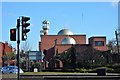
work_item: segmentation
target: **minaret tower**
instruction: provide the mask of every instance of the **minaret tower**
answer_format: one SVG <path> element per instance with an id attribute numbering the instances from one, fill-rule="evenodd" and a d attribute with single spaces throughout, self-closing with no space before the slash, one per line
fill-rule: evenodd
<path id="1" fill-rule="evenodd" d="M 48 35 L 49 25 L 49 21 L 45 20 L 42 22 L 42 26 L 44 35 Z"/>

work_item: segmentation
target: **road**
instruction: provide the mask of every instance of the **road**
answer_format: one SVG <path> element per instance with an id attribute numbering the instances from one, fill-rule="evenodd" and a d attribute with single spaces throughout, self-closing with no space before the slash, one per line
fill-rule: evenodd
<path id="1" fill-rule="evenodd" d="M 108 73 L 107 72 L 106 76 L 99 76 L 95 73 L 67 73 L 63 74 L 65 73 L 61 74 L 37 74 L 33 73 L 35 74 L 21 74 L 20 76 L 20 80 L 120 80 L 120 74 Z M 13 74 L 5 74 L 7 75 L 3 75 L 3 79 L 1 80 L 17 80 L 17 75 Z"/>

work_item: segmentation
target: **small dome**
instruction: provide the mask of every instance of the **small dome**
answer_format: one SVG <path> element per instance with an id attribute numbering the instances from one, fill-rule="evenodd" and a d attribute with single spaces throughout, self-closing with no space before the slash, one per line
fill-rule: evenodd
<path id="1" fill-rule="evenodd" d="M 73 33 L 68 29 L 63 29 L 59 31 L 58 34 L 59 35 L 73 35 Z"/>
<path id="2" fill-rule="evenodd" d="M 45 24 L 49 24 L 50 22 L 46 20 L 45 20 L 41 23 Z"/>
<path id="3" fill-rule="evenodd" d="M 62 44 L 76 44 L 76 40 L 75 42 L 74 38 L 70 37 L 66 37 L 62 39 Z"/>
<path id="4" fill-rule="evenodd" d="M 43 27 L 43 30 L 49 30 L 49 24 L 50 22 L 46 20 L 45 19 L 42 23 Z"/>

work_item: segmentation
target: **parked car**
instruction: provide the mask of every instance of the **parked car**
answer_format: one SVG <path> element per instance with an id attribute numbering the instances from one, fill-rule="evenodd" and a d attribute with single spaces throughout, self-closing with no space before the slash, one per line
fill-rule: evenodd
<path id="1" fill-rule="evenodd" d="M 1 66 L 0 68 L 0 74 L 1 72 Z"/>
<path id="2" fill-rule="evenodd" d="M 5 66 L 1 68 L 1 72 L 4 74 L 14 73 L 17 74 L 18 72 L 18 67 L 16 66 Z M 23 71 L 24 70 L 20 69 L 20 73 L 23 73 Z"/>

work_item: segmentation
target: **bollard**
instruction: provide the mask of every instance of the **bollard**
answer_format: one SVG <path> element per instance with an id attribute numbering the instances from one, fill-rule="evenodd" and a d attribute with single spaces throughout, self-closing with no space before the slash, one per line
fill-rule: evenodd
<path id="1" fill-rule="evenodd" d="M 101 69 L 97 69 L 97 75 L 100 76 L 105 76 L 106 74 L 106 69 L 104 68 L 99 68 Z"/>
<path id="2" fill-rule="evenodd" d="M 38 69 L 36 68 L 34 68 L 34 72 L 38 72 Z"/>

